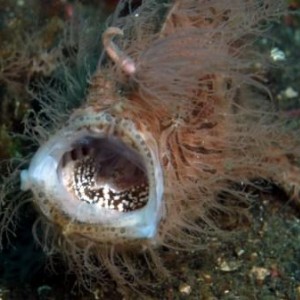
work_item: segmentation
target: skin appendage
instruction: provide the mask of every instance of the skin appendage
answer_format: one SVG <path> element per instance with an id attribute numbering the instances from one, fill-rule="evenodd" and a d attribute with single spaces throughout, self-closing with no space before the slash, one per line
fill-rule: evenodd
<path id="1" fill-rule="evenodd" d="M 133 75 L 136 71 L 136 67 L 134 61 L 119 49 L 112 41 L 113 37 L 118 35 L 122 36 L 124 35 L 122 30 L 118 28 L 114 27 L 110 27 L 104 32 L 102 40 L 103 42 L 104 48 L 107 53 L 113 62 L 121 68 L 125 73 L 129 75 Z"/>

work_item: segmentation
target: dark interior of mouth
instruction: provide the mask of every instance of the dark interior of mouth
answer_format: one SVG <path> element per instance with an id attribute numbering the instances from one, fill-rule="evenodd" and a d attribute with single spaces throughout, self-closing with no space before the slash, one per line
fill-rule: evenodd
<path id="1" fill-rule="evenodd" d="M 147 203 L 149 196 L 149 184 L 145 164 L 141 155 L 135 150 L 128 146 L 119 139 L 115 138 L 105 138 L 85 137 L 73 144 L 72 150 L 65 153 L 62 158 L 61 167 L 61 176 L 65 177 L 63 181 L 67 189 L 74 194 L 81 201 L 91 204 L 99 205 L 104 208 L 124 212 L 133 211 L 144 207 Z"/>

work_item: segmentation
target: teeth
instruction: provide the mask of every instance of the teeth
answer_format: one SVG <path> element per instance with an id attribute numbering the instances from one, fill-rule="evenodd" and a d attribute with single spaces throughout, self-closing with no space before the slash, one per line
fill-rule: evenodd
<path id="1" fill-rule="evenodd" d="M 76 161 L 78 158 L 78 154 L 76 150 L 77 149 L 73 149 L 72 151 L 71 149 L 70 156 L 71 160 Z"/>
<path id="2" fill-rule="evenodd" d="M 81 147 L 77 147 L 65 153 L 62 157 L 62 161 L 61 161 L 63 169 L 68 163 L 69 163 L 72 161 L 74 162 L 79 161 L 85 157 L 89 156 L 92 152 L 89 148 L 88 146 L 84 145 Z"/>
<path id="3" fill-rule="evenodd" d="M 84 156 L 88 156 L 90 153 L 90 151 L 88 150 L 90 150 L 88 146 L 83 145 L 81 148 L 82 155 Z"/>

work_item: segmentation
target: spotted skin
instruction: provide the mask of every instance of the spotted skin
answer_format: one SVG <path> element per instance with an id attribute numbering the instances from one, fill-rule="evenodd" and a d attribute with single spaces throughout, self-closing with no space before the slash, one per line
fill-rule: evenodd
<path id="1" fill-rule="evenodd" d="M 75 194 L 80 200 L 90 204 L 97 204 L 104 208 L 124 212 L 134 211 L 141 208 L 146 205 L 149 195 L 149 189 L 147 183 L 142 183 L 138 185 L 132 185 L 125 189 L 119 191 L 108 184 L 99 185 L 96 181 L 98 174 L 93 157 L 88 156 L 77 161 L 74 167 L 73 182 L 73 187 Z"/>

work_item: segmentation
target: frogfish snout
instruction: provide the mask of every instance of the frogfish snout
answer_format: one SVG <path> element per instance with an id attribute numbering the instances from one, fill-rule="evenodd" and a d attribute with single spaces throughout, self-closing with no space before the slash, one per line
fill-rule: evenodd
<path id="1" fill-rule="evenodd" d="M 163 195 L 164 189 L 162 171 L 158 155 L 157 145 L 150 132 L 139 132 L 133 122 L 127 119 L 118 119 L 106 111 L 97 113 L 84 109 L 69 121 L 68 125 L 55 134 L 51 139 L 40 148 L 33 158 L 28 169 L 21 172 L 22 190 L 32 189 L 35 197 L 35 203 L 47 218 L 61 227 L 65 234 L 79 234 L 93 240 L 113 243 L 123 239 L 131 240 L 138 239 L 151 239 L 156 235 L 158 223 L 163 215 Z"/>

